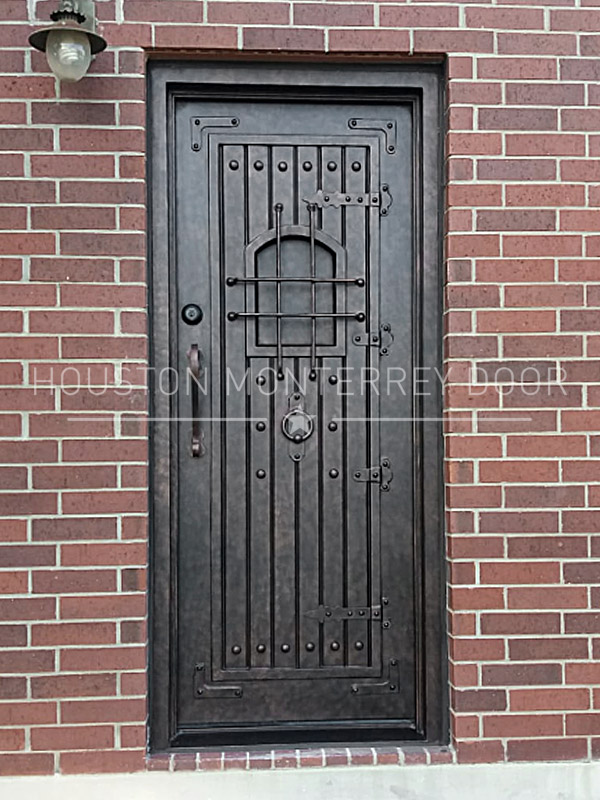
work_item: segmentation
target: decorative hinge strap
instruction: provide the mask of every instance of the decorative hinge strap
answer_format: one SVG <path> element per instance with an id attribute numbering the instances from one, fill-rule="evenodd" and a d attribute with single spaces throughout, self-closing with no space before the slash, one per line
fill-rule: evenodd
<path id="1" fill-rule="evenodd" d="M 366 482 L 379 484 L 382 491 L 389 491 L 391 482 L 393 478 L 393 473 L 391 470 L 391 463 L 389 459 L 384 458 L 379 466 L 356 470 L 353 474 L 354 480 L 358 482 Z"/>
<path id="2" fill-rule="evenodd" d="M 239 698 L 243 697 L 243 689 L 239 686 L 233 686 L 214 684 L 208 684 L 206 680 L 206 666 L 203 662 L 195 665 L 194 676 L 194 695 L 196 699 L 216 699 Z"/>
<path id="3" fill-rule="evenodd" d="M 387 184 L 382 184 L 380 193 L 360 193 L 352 192 L 330 191 L 321 189 L 309 197 L 303 199 L 307 204 L 322 208 L 332 207 L 337 208 L 345 206 L 379 207 L 381 215 L 386 216 L 393 201 Z"/>
<path id="4" fill-rule="evenodd" d="M 365 333 L 353 335 L 353 343 L 358 346 L 365 346 L 378 347 L 380 355 L 385 356 L 389 355 L 391 345 L 394 341 L 394 337 L 391 331 L 391 326 L 387 323 L 380 326 L 380 333 Z"/>
<path id="5" fill-rule="evenodd" d="M 381 606 L 363 607 L 332 607 L 322 605 L 314 609 L 304 612 L 304 616 L 321 622 L 351 620 L 355 619 L 359 621 L 372 619 L 377 620 L 381 619 Z"/>

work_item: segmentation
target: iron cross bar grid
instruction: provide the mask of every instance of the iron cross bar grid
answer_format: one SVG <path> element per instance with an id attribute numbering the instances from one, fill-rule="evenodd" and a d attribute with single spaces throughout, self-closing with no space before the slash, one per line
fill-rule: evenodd
<path id="1" fill-rule="evenodd" d="M 277 350 L 277 373 L 279 378 L 283 378 L 283 351 L 281 323 L 283 319 L 312 319 L 311 344 L 311 367 L 310 378 L 314 380 L 316 376 L 316 327 L 317 319 L 351 318 L 363 323 L 366 318 L 365 312 L 316 312 L 316 285 L 321 284 L 351 284 L 361 287 L 365 286 L 365 278 L 319 278 L 316 274 L 315 227 L 315 213 L 318 205 L 308 201 L 310 249 L 310 274 L 306 276 L 294 276 L 287 277 L 282 275 L 281 250 L 281 219 L 283 203 L 274 204 L 276 240 L 276 275 L 265 277 L 250 276 L 240 277 L 227 277 L 226 286 L 232 287 L 239 283 L 275 283 L 277 288 L 276 299 L 276 311 L 230 311 L 227 315 L 228 321 L 234 321 L 240 318 L 269 318 L 277 320 L 276 346 Z M 311 287 L 311 312 L 281 312 L 281 283 L 308 283 Z"/>

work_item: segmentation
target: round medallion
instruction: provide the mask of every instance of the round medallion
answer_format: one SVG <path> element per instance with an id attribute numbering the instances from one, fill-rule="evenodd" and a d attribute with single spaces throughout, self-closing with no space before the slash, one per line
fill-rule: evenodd
<path id="1" fill-rule="evenodd" d="M 285 415 L 282 421 L 282 429 L 285 436 L 296 443 L 299 443 L 307 439 L 312 434 L 314 426 L 313 419 L 301 409 L 293 409 Z"/>

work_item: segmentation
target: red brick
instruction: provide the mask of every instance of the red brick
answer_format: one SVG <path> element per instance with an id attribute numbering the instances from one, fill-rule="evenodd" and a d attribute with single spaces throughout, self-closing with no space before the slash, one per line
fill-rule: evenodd
<path id="1" fill-rule="evenodd" d="M 329 51 L 355 52 L 359 51 L 379 53 L 383 52 L 400 53 L 408 53 L 410 49 L 410 39 L 408 31 L 400 31 L 379 29 L 375 30 L 347 29 L 334 29 L 329 32 Z M 246 38 L 244 42 L 245 46 L 251 46 Z M 285 49 L 285 43 L 275 45 Z M 323 49 L 321 45 L 314 49 Z"/>
<path id="2" fill-rule="evenodd" d="M 510 640 L 509 645 L 510 660 L 515 661 L 544 660 L 553 660 L 584 659 L 588 657 L 588 648 L 587 643 L 584 639 L 563 637 L 554 639 L 547 638 L 535 639 L 524 639 Z M 550 708 L 561 706 L 542 706 Z M 511 700 L 511 710 L 513 705 Z"/>
<path id="3" fill-rule="evenodd" d="M 90 672 L 108 670 L 132 670 L 146 668 L 146 653 L 145 648 L 130 646 L 129 647 L 83 648 L 61 650 L 60 665 L 62 671 L 83 671 Z"/>
<path id="4" fill-rule="evenodd" d="M 54 756 L 50 753 L 12 753 L 5 755 L 0 754 L 0 776 L 17 775 L 48 775 L 54 773 Z"/>
<path id="5" fill-rule="evenodd" d="M 504 749 L 501 741 L 462 741 L 458 743 L 457 754 L 459 763 L 491 763 L 504 760 Z"/>
<path id="6" fill-rule="evenodd" d="M 556 613 L 496 613 L 482 615 L 481 624 L 481 632 L 485 635 L 518 635 L 541 634 L 560 634 L 560 615 Z"/>
<path id="7" fill-rule="evenodd" d="M 586 608 L 588 604 L 587 592 L 584 588 L 572 587 L 552 586 L 554 587 L 508 589 L 508 607 L 512 609 L 553 609 Z"/>
<path id="8" fill-rule="evenodd" d="M 88 675 L 60 675 L 49 677 L 32 677 L 31 682 L 32 697 L 37 698 L 82 697 L 114 695 L 116 690 L 116 679 L 114 674 L 95 673 Z"/>
<path id="9" fill-rule="evenodd" d="M 118 594 L 120 595 L 88 596 L 65 598 L 61 599 L 60 606 L 60 614 L 62 619 L 113 619 L 121 617 L 144 617 L 146 612 L 146 598 L 142 595 Z"/>
<path id="10" fill-rule="evenodd" d="M 76 750 L 85 749 L 94 750 L 113 747 L 114 743 L 113 727 L 97 725 L 93 727 L 78 726 L 74 727 L 60 726 L 31 729 L 31 750 Z"/>
<path id="11" fill-rule="evenodd" d="M 39 570 L 33 574 L 33 591 L 37 593 L 58 594 L 85 592 L 110 592 L 116 590 L 116 572 L 112 570 L 59 570 L 51 571 Z"/>
<path id="12" fill-rule="evenodd" d="M 538 739 L 526 741 L 515 740 L 507 742 L 507 761 L 541 761 L 574 760 L 585 759 L 587 755 L 587 741 L 583 739 Z"/>
<path id="13" fill-rule="evenodd" d="M 140 771 L 145 768 L 145 750 L 141 749 L 137 751 L 126 750 L 79 752 L 62 753 L 60 757 L 60 769 L 63 774 L 98 773 L 127 773 Z"/>
<path id="14" fill-rule="evenodd" d="M 563 732 L 563 717 L 557 714 L 553 715 L 541 714 L 530 715 L 513 713 L 504 715 L 490 715 L 484 718 L 483 723 L 484 737 L 498 737 L 505 738 L 518 736 L 523 737 L 560 736 Z"/>
<path id="15" fill-rule="evenodd" d="M 59 541 L 101 539 L 116 539 L 116 520 L 108 518 L 60 518 L 56 519 L 34 519 L 32 523 L 33 541 Z"/>

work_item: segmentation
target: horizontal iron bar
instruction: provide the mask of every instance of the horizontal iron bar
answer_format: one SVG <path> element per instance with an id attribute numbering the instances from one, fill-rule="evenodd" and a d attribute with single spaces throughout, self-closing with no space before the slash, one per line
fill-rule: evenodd
<path id="1" fill-rule="evenodd" d="M 276 283 L 287 282 L 320 283 L 330 283 L 353 284 L 360 286 L 364 286 L 364 278 L 316 278 L 308 277 L 231 277 L 227 278 L 226 282 L 228 286 L 232 286 L 238 283 L 247 283 L 272 282 Z"/>
<path id="2" fill-rule="evenodd" d="M 364 312 L 352 312 L 344 313 L 340 312 L 332 313 L 304 313 L 270 312 L 228 312 L 228 318 L 231 322 L 239 317 L 270 318 L 278 318 L 282 319 L 289 318 L 321 318 L 325 319 L 340 318 L 353 318 L 363 322 L 365 317 Z"/>

